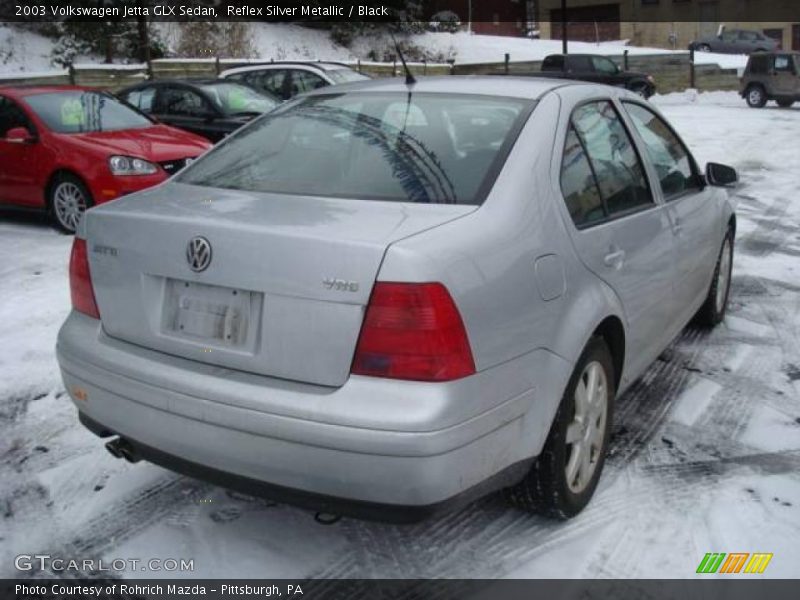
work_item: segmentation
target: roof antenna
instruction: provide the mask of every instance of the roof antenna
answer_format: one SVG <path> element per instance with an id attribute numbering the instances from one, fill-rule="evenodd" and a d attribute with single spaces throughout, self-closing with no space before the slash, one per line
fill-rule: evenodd
<path id="1" fill-rule="evenodd" d="M 403 54 L 395 37 L 393 33 L 390 33 L 397 53 L 401 61 L 405 74 L 405 81 L 406 85 L 414 85 L 417 81 L 408 67 Z"/>

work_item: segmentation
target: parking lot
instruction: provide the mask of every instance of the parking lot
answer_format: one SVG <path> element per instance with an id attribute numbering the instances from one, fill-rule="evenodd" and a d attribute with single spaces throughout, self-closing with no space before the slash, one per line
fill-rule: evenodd
<path id="1" fill-rule="evenodd" d="M 55 336 L 70 307 L 67 268 L 71 238 L 54 231 L 43 217 L 0 212 L 0 388 L 0 575 L 13 577 L 13 556 L 21 552 L 88 558 L 193 559 L 193 577 L 551 577 L 649 578 L 691 577 L 705 552 L 769 552 L 775 554 L 764 577 L 794 577 L 800 546 L 800 160 L 800 108 L 750 110 L 736 93 L 720 92 L 700 95 L 689 92 L 653 98 L 702 162 L 717 161 L 737 167 L 742 183 L 734 192 L 738 221 L 730 310 L 724 324 L 711 332 L 688 328 L 617 403 L 611 452 L 596 495 L 584 512 L 569 522 L 556 522 L 509 508 L 501 497 L 488 497 L 466 508 L 411 526 L 388 525 L 344 519 L 330 526 L 320 525 L 309 512 L 235 494 L 143 463 L 132 465 L 111 458 L 98 440 L 79 425 L 60 378 L 54 354 Z M 131 570 L 127 577 L 169 575 Z"/>

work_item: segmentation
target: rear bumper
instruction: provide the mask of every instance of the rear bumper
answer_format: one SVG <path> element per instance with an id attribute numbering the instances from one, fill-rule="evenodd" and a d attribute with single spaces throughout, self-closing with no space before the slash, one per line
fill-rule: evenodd
<path id="1" fill-rule="evenodd" d="M 557 402 L 538 396 L 534 381 L 568 376 L 568 365 L 547 351 L 539 351 L 469 378 L 446 384 L 425 384 L 353 377 L 341 388 L 324 388 L 236 372 L 166 355 L 106 337 L 97 321 L 74 311 L 60 331 L 57 352 L 64 382 L 85 423 L 97 433 L 116 434 L 128 439 L 147 460 L 212 482 L 320 510 L 391 520 L 416 519 L 454 501 L 465 501 L 518 480 L 543 445 Z"/>

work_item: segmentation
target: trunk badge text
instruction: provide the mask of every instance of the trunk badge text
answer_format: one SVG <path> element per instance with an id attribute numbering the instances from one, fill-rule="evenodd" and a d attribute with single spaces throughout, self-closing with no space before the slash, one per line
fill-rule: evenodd
<path id="1" fill-rule="evenodd" d="M 93 252 L 99 254 L 113 256 L 117 256 L 118 252 L 117 248 L 109 246 L 106 246 L 98 244 L 93 244 Z"/>
<path id="2" fill-rule="evenodd" d="M 359 289 L 359 283 L 355 281 L 349 281 L 341 279 L 331 278 L 325 278 L 322 283 L 325 288 L 329 290 L 352 292 L 357 292 Z"/>
<path id="3" fill-rule="evenodd" d="M 200 236 L 196 236 L 189 241 L 186 251 L 186 257 L 191 269 L 196 272 L 201 272 L 208 268 L 212 259 L 212 250 L 210 242 L 205 238 Z"/>

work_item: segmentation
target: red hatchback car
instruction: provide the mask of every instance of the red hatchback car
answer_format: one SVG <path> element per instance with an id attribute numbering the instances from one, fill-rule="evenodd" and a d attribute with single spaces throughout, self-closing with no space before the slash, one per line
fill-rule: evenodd
<path id="1" fill-rule="evenodd" d="M 204 138 L 160 124 L 104 92 L 72 86 L 49 86 L 45 87 L 0 87 L 0 203 L 48 210 L 59 228 L 74 233 L 82 214 L 87 208 L 160 183 L 211 146 Z"/>

